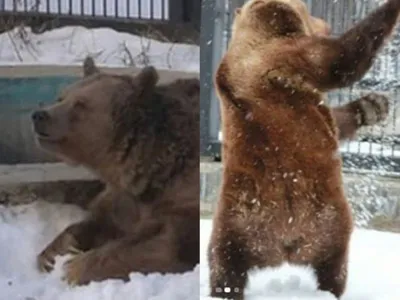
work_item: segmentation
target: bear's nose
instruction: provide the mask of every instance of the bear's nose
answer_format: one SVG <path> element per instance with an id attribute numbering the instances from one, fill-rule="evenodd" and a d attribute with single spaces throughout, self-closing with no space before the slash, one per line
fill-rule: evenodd
<path id="1" fill-rule="evenodd" d="M 34 122 L 41 121 L 45 121 L 49 119 L 49 117 L 50 117 L 48 112 L 44 110 L 39 110 L 34 112 L 31 117 Z"/>

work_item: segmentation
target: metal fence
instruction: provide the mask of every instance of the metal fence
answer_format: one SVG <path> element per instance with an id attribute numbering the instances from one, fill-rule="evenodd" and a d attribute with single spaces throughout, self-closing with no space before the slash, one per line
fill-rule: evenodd
<path id="1" fill-rule="evenodd" d="M 21 23 L 31 27 L 34 32 L 39 33 L 52 28 L 69 25 L 82 25 L 88 27 L 108 27 L 121 31 L 136 33 L 149 25 L 153 26 L 171 40 L 184 41 L 189 37 L 193 39 L 192 35 L 198 35 L 200 23 L 201 0 L 0 0 L 0 31 L 2 32 Z M 184 37 L 169 37 L 173 31 L 177 31 Z"/>
<path id="2" fill-rule="evenodd" d="M 182 11 L 185 1 L 161 0 L 0 0 L 0 10 L 3 12 L 12 12 L 16 14 L 25 14 L 29 13 L 36 14 L 72 16 L 105 17 L 135 19 L 154 20 L 167 21 L 178 12 Z"/>
<path id="3" fill-rule="evenodd" d="M 2 11 L 11 11 L 17 13 L 26 13 L 26 12 L 63 15 L 96 16 L 122 18 L 169 20 L 169 0 L 148 0 L 144 1 L 140 0 L 136 1 L 126 0 L 104 0 L 98 1 L 94 0 L 86 1 L 82 0 L 78 1 L 72 0 L 57 1 L 47 0 L 43 1 L 39 0 L 24 0 L 20 1 L 14 0 L 1 0 L 1 7 Z"/>
<path id="4" fill-rule="evenodd" d="M 341 148 L 345 168 L 360 169 L 377 169 L 395 172 L 400 172 L 400 124 L 398 116 L 397 101 L 400 94 L 399 84 L 400 72 L 399 64 L 400 40 L 400 31 L 397 31 L 390 43 L 383 50 L 366 76 L 359 82 L 350 88 L 338 90 L 328 94 L 328 103 L 332 106 L 343 104 L 354 99 L 358 96 L 372 91 L 389 93 L 392 100 L 390 116 L 387 122 L 381 126 L 376 126 L 362 129 L 356 139 L 343 144 Z M 203 0 L 201 39 L 201 78 L 202 84 L 201 107 L 201 151 L 203 156 L 210 156 L 220 160 L 220 145 L 221 147 L 219 105 L 215 93 L 212 78 L 218 64 L 225 50 L 230 37 L 230 28 L 234 9 L 243 5 L 244 0 L 223 0 L 219 1 Z M 333 35 L 340 34 L 379 5 L 378 0 L 305 0 L 313 16 L 324 18 L 330 25 Z"/>

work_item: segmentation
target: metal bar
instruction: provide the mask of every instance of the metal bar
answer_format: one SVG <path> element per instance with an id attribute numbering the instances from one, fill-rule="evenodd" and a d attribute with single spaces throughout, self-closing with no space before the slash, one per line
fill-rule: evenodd
<path id="1" fill-rule="evenodd" d="M 150 19 L 153 20 L 154 18 L 154 0 L 149 0 L 150 2 Z"/>
<path id="2" fill-rule="evenodd" d="M 142 19 L 142 14 L 141 7 L 142 9 L 141 2 L 142 0 L 138 0 L 138 18 L 141 19 Z"/>
<path id="3" fill-rule="evenodd" d="M 226 48 L 226 29 L 230 30 L 230 26 L 227 27 L 227 22 L 226 5 L 225 1 L 216 1 L 216 4 L 214 14 L 214 31 L 211 45 L 213 49 L 213 53 L 211 61 L 211 71 L 212 77 L 216 70 Z M 209 135 L 211 141 L 219 141 L 220 125 L 220 108 L 219 101 L 217 97 L 213 86 L 211 86 L 211 90 L 210 99 L 211 99 L 210 108 Z M 231 8 L 233 11 L 236 7 L 241 6 L 239 2 L 232 2 Z"/>
<path id="4" fill-rule="evenodd" d="M 201 50 L 200 53 L 200 75 L 201 91 L 200 98 L 201 96 L 200 107 L 200 151 L 201 155 L 211 155 L 209 146 L 210 140 L 209 128 L 210 116 L 210 105 L 212 89 L 211 85 L 212 83 L 212 64 L 211 62 L 213 54 L 212 40 L 215 29 L 214 20 L 216 1 L 212 0 L 202 0 L 201 22 L 200 45 Z M 172 6 L 170 2 L 168 6 Z"/>
<path id="5" fill-rule="evenodd" d="M 173 23 L 181 23 L 183 20 L 184 8 L 185 4 L 185 0 L 169 0 L 169 8 L 168 6 L 169 12 L 169 21 Z M 207 21 L 210 22 L 210 20 Z"/>

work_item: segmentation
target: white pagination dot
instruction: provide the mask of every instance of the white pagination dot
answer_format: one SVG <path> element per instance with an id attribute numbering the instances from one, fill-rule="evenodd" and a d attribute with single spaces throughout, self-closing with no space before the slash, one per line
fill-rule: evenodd
<path id="1" fill-rule="evenodd" d="M 218 293 L 221 293 L 222 292 L 222 288 L 218 287 L 214 290 Z"/>
<path id="2" fill-rule="evenodd" d="M 227 293 L 231 292 L 231 288 L 229 287 L 225 287 L 224 290 L 225 293 Z"/>

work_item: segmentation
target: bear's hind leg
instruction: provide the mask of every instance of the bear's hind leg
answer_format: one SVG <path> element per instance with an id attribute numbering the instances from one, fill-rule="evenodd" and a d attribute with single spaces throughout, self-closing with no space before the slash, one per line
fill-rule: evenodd
<path id="1" fill-rule="evenodd" d="M 231 239 L 229 241 L 225 239 L 224 240 L 212 241 L 210 245 L 209 252 L 210 282 L 210 296 L 214 297 L 238 300 L 244 299 L 244 289 L 247 283 L 248 277 L 247 272 L 249 268 L 248 264 L 245 258 L 245 249 L 241 246 L 239 242 Z"/>
<path id="2" fill-rule="evenodd" d="M 314 266 L 316 273 L 319 289 L 325 291 L 330 291 L 338 300 L 342 295 L 346 287 L 347 275 L 348 253 L 347 248 L 337 252 L 333 255 L 319 263 Z"/>

